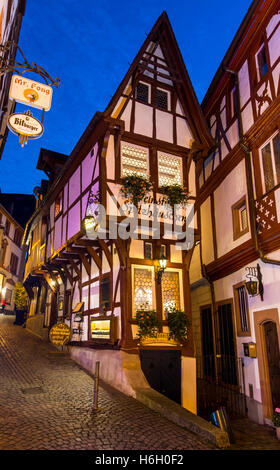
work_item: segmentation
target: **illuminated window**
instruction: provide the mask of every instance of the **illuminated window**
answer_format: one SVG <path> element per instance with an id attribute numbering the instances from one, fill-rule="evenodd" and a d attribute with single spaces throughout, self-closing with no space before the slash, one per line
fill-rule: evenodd
<path id="1" fill-rule="evenodd" d="M 134 145 L 125 142 L 121 142 L 121 155 L 122 173 L 122 177 L 124 177 L 136 174 L 139 176 L 146 177 L 148 174 L 148 150 L 147 148 Z"/>
<path id="2" fill-rule="evenodd" d="M 144 309 L 149 310 L 153 309 L 153 283 L 152 268 L 141 268 L 135 267 L 133 271 L 134 276 L 133 277 L 133 295 L 134 299 L 133 304 L 133 308 L 134 316 L 136 315 L 136 311 L 140 309 Z"/>
<path id="3" fill-rule="evenodd" d="M 180 293 L 179 276 L 178 272 L 169 271 L 165 271 L 162 276 L 162 284 L 161 282 L 162 290 L 162 296 L 163 312 L 167 312 L 174 308 L 180 309 Z"/>
<path id="4" fill-rule="evenodd" d="M 57 217 L 62 211 L 62 194 L 61 192 L 57 198 L 56 197 L 55 204 L 55 217 Z"/>
<path id="5" fill-rule="evenodd" d="M 246 200 L 245 196 L 241 199 L 237 202 L 237 203 L 232 206 L 233 226 L 233 239 L 235 240 L 249 231 L 248 218 Z"/>
<path id="6" fill-rule="evenodd" d="M 159 186 L 168 186 L 177 184 L 180 185 L 182 184 L 182 158 L 160 152 L 158 152 L 158 182 Z"/>
<path id="7" fill-rule="evenodd" d="M 267 142 L 260 149 L 260 156 L 263 176 L 264 190 L 266 192 L 270 191 L 275 186 L 280 183 L 280 141 L 279 132 Z"/>

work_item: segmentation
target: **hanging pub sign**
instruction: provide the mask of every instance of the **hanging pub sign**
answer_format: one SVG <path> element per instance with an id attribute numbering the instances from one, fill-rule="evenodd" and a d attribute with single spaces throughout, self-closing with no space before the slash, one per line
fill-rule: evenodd
<path id="1" fill-rule="evenodd" d="M 10 89 L 9 93 L 9 97 L 14 100 L 21 103 L 48 111 L 50 110 L 52 98 L 52 89 L 49 85 L 42 84 L 18 75 L 13 75 L 12 77 Z"/>
<path id="2" fill-rule="evenodd" d="M 15 134 L 19 136 L 19 138 L 22 148 L 26 142 L 27 143 L 28 138 L 35 139 L 40 137 L 43 133 L 44 129 L 42 124 L 39 120 L 32 116 L 32 114 L 30 111 L 26 111 L 23 113 L 14 113 L 9 116 L 7 124 L 9 129 Z"/>
<path id="3" fill-rule="evenodd" d="M 71 335 L 71 331 L 69 327 L 64 323 L 61 322 L 54 325 L 51 329 L 49 335 L 50 340 L 54 345 L 59 346 L 63 346 L 69 342 Z"/>

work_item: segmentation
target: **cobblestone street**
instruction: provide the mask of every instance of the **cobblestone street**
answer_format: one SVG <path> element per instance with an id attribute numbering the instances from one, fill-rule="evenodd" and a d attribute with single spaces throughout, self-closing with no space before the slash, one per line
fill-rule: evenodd
<path id="1" fill-rule="evenodd" d="M 93 389 L 93 379 L 73 361 L 67 355 L 59 353 L 51 344 L 42 341 L 28 332 L 23 327 L 13 325 L 14 317 L 0 314 L 0 362 L 1 366 L 0 379 L 0 450 L 7 450 L 215 450 L 215 446 L 167 420 L 135 400 L 102 383 L 99 392 L 99 412 L 92 413 Z M 232 422 L 236 442 L 229 448 L 233 450 L 261 449 L 266 450 L 280 450 L 280 444 L 273 429 L 253 423 L 247 419 Z"/>
<path id="2" fill-rule="evenodd" d="M 0 449 L 11 450 L 20 449 L 41 450 L 61 450 L 65 449 L 84 450 L 133 450 L 214 449 L 213 445 L 203 441 L 198 437 L 172 423 L 133 399 L 104 384 L 100 387 L 99 396 L 100 411 L 92 413 L 93 379 L 81 369 L 69 357 L 57 353 L 51 344 L 47 344 L 29 333 L 23 327 L 13 325 L 14 317 L 10 316 L 0 315 L 0 398 L 1 402 L 0 415 Z"/>

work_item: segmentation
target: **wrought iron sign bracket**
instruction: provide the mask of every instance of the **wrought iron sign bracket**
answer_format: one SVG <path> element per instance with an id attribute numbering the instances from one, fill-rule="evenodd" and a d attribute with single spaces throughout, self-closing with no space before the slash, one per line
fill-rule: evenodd
<path id="1" fill-rule="evenodd" d="M 59 78 L 55 77 L 54 79 L 49 75 L 45 69 L 38 65 L 34 62 L 28 62 L 21 49 L 15 42 L 11 41 L 7 41 L 6 43 L 0 46 L 1 63 L 0 70 L 0 77 L 6 73 L 15 72 L 21 75 L 27 72 L 32 72 L 41 76 L 49 87 L 50 85 L 58 87 L 61 81 Z M 9 57 L 11 48 L 16 48 L 22 56 L 22 62 L 18 61 L 13 58 Z"/>

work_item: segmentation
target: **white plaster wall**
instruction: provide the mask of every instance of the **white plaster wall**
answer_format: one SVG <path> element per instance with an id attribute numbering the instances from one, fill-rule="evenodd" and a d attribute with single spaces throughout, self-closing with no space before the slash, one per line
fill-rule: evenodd
<path id="1" fill-rule="evenodd" d="M 201 214 L 201 236 L 202 250 L 202 254 L 203 264 L 207 264 L 213 261 L 214 259 L 213 237 L 212 230 L 212 226 L 211 209 L 210 196 L 203 203 L 200 208 Z"/>
<path id="2" fill-rule="evenodd" d="M 218 257 L 222 256 L 246 241 L 250 238 L 250 231 L 236 240 L 233 240 L 233 232 L 232 205 L 238 202 L 245 194 L 247 198 L 245 167 L 245 163 L 243 159 L 223 181 L 219 187 L 214 191 L 214 196 L 216 231 Z"/>
<path id="3" fill-rule="evenodd" d="M 157 139 L 173 143 L 173 115 L 157 109 L 156 112 L 156 137 Z"/>
<path id="4" fill-rule="evenodd" d="M 135 119 L 134 132 L 138 134 L 145 135 L 149 137 L 152 137 L 153 133 L 153 109 L 151 106 L 147 106 L 144 104 L 136 102 L 135 105 Z"/>
<path id="5" fill-rule="evenodd" d="M 201 271 L 200 252 L 200 246 L 196 244 L 192 257 L 189 271 L 190 283 L 191 284 L 197 281 L 201 278 Z"/>
<path id="6" fill-rule="evenodd" d="M 268 44 L 270 59 L 271 66 L 273 66 L 276 61 L 279 57 L 280 53 L 280 27 L 279 24 L 277 28 L 271 37 L 268 42 Z M 279 17 L 280 15 L 276 15 L 278 16 L 278 20 L 279 22 Z"/>
<path id="7" fill-rule="evenodd" d="M 183 356 L 182 355 L 181 368 L 182 375 L 181 388 L 182 406 L 191 412 L 197 414 L 196 386 L 196 358 Z"/>
<path id="8" fill-rule="evenodd" d="M 240 69 L 238 74 L 239 82 L 240 97 L 240 101 L 241 109 L 249 99 L 250 97 L 250 84 L 249 77 L 248 64 L 247 60 L 246 60 Z"/>
<path id="9" fill-rule="evenodd" d="M 193 135 L 187 122 L 184 118 L 176 117 L 177 140 L 177 144 L 184 147 L 191 148 L 191 142 L 193 139 Z"/>

